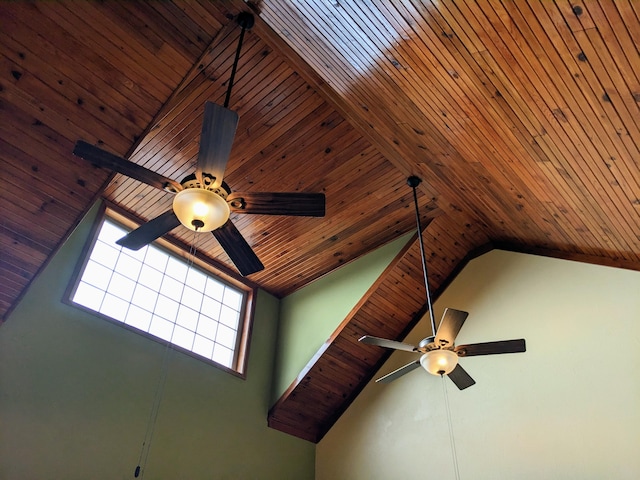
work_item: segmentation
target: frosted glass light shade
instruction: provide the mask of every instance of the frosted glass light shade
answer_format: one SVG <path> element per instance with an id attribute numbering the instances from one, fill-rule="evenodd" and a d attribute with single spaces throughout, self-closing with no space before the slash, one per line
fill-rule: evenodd
<path id="1" fill-rule="evenodd" d="M 176 194 L 173 203 L 173 210 L 177 217 L 184 226 L 192 230 L 200 232 L 206 232 L 211 231 L 225 224 L 229 217 L 230 211 L 228 204 L 222 197 L 211 191 L 200 188 L 188 188 Z"/>
<path id="2" fill-rule="evenodd" d="M 438 349 L 436 350 L 431 350 L 421 356 L 420 361 L 421 366 L 428 372 L 434 375 L 442 375 L 449 374 L 456 366 L 458 362 L 458 357 L 456 353 L 450 350 L 442 349 Z"/>

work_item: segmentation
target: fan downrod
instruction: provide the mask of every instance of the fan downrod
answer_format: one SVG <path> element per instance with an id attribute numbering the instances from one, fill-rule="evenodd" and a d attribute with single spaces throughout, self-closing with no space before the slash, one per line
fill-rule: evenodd
<path id="1" fill-rule="evenodd" d="M 252 14 L 248 12 L 240 12 L 235 20 L 241 28 L 241 30 L 239 38 L 235 57 L 231 72 L 224 104 L 224 108 L 228 108 L 230 103 L 230 98 L 235 76 L 243 42 L 245 31 L 254 26 L 254 18 Z"/>
<path id="2" fill-rule="evenodd" d="M 435 337 L 436 333 L 436 326 L 428 279 L 428 275 L 425 251 L 424 248 L 424 243 L 422 235 L 422 229 L 420 220 L 420 216 L 417 193 L 417 187 L 422 181 L 418 176 L 409 176 L 406 183 L 412 188 L 415 207 L 417 230 L 417 234 L 419 242 L 424 283 L 425 287 L 426 299 L 430 320 L 432 332 Z"/>

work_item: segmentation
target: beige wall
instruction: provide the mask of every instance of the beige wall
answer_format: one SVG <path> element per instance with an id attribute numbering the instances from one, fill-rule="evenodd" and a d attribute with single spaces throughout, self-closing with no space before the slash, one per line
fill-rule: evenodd
<path id="1" fill-rule="evenodd" d="M 461 363 L 478 384 L 462 392 L 445 378 L 461 479 L 640 479 L 640 273 L 495 250 L 471 262 L 436 303 L 435 310 L 438 320 L 445 306 L 469 311 L 470 315 L 459 336 L 457 344 L 526 337 L 527 353 L 461 359 Z M 316 449 L 316 476 L 317 480 L 422 478 L 455 479 L 442 380 L 419 369 L 388 385 L 370 383 Z M 399 352 L 379 371 L 380 375 L 412 360 L 412 354 Z M 426 318 L 406 340 L 416 343 L 428 329 Z"/>

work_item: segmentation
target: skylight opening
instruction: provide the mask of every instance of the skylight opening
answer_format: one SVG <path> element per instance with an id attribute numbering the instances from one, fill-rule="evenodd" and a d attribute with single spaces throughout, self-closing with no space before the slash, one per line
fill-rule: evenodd
<path id="1" fill-rule="evenodd" d="M 237 287 L 155 243 L 134 251 L 119 246 L 115 242 L 130 231 L 105 215 L 90 249 L 69 296 L 71 302 L 136 331 L 170 343 L 174 346 L 196 356 L 241 374 L 246 363 L 241 352 L 245 352 L 248 333 L 247 304 L 251 289 Z"/>

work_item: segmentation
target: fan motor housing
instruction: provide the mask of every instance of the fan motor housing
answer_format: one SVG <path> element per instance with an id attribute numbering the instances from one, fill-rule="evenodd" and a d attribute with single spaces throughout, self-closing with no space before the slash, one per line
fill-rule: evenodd
<path id="1" fill-rule="evenodd" d="M 214 188 L 215 181 L 215 177 L 207 173 L 202 173 L 202 182 L 199 181 L 195 173 L 184 177 L 180 183 L 185 189 L 198 188 L 214 192 L 221 197 L 226 200 L 231 191 L 230 187 L 223 181 L 220 186 Z"/>
<path id="2" fill-rule="evenodd" d="M 423 339 L 419 342 L 418 347 L 418 351 L 425 353 L 426 352 L 432 350 L 436 348 L 435 342 L 435 338 L 434 336 L 430 336 Z"/>

